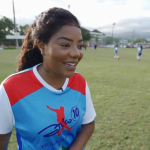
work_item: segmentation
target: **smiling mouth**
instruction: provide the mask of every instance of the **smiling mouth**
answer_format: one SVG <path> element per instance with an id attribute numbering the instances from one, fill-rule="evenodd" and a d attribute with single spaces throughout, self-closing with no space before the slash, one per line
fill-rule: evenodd
<path id="1" fill-rule="evenodd" d="M 77 63 L 63 63 L 68 67 L 75 67 Z"/>

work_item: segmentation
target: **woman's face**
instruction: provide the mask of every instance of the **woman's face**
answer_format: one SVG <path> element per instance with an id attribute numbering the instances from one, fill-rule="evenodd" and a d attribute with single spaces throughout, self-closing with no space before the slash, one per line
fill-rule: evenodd
<path id="1" fill-rule="evenodd" d="M 53 35 L 48 43 L 44 46 L 43 63 L 44 67 L 50 72 L 57 76 L 70 77 L 74 74 L 76 67 L 78 63 L 82 58 L 83 56 L 82 49 L 83 41 L 81 31 L 78 27 L 65 25 L 57 32 Z"/>

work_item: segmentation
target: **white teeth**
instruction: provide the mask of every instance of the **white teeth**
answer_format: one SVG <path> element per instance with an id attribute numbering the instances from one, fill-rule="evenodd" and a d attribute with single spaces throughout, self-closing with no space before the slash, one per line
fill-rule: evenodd
<path id="1" fill-rule="evenodd" d="M 66 63 L 66 64 L 71 66 L 75 66 L 75 63 Z"/>

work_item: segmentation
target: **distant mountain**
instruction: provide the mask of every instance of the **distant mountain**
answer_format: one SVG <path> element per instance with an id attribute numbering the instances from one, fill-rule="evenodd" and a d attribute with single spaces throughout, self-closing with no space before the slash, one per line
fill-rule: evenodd
<path id="1" fill-rule="evenodd" d="M 135 32 L 134 35 L 134 39 L 140 38 L 144 38 L 145 39 L 150 40 L 150 32 Z M 131 32 L 117 33 L 114 32 L 113 35 L 114 37 L 127 38 L 133 39 L 133 33 Z M 112 33 L 108 32 L 103 32 L 107 35 L 105 36 L 112 36 Z"/>

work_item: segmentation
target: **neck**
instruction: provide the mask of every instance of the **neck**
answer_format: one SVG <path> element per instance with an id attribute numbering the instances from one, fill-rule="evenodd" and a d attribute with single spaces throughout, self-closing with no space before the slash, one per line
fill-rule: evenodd
<path id="1" fill-rule="evenodd" d="M 49 70 L 42 64 L 38 66 L 37 69 L 37 70 L 40 75 L 45 81 L 46 82 L 50 85 L 56 89 L 59 89 L 57 90 L 61 89 L 66 79 L 65 77 L 58 75 L 50 70 Z"/>

